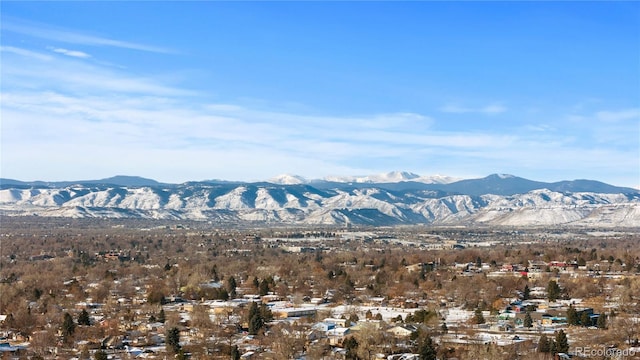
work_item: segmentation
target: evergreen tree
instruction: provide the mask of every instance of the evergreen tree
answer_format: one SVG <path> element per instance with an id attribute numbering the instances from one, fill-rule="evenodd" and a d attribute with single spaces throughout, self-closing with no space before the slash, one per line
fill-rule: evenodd
<path id="1" fill-rule="evenodd" d="M 108 358 L 107 354 L 103 350 L 99 350 L 95 352 L 94 357 L 95 360 L 107 360 Z"/>
<path id="2" fill-rule="evenodd" d="M 578 325 L 580 320 L 579 319 L 577 312 L 573 306 L 574 305 L 570 305 L 567 311 L 567 321 L 568 325 Z"/>
<path id="3" fill-rule="evenodd" d="M 237 286 L 237 283 L 234 277 L 232 276 L 230 276 L 227 281 L 227 288 L 230 292 L 232 289 L 235 290 Z"/>
<path id="4" fill-rule="evenodd" d="M 41 298 L 43 292 L 42 290 L 38 288 L 34 288 L 33 291 L 33 296 L 35 300 L 37 300 Z"/>
<path id="5" fill-rule="evenodd" d="M 248 313 L 248 330 L 249 334 L 253 335 L 257 335 L 260 329 L 264 326 L 265 320 L 263 316 L 266 315 L 267 308 L 263 304 L 260 308 L 254 301 L 250 305 Z"/>
<path id="6" fill-rule="evenodd" d="M 164 323 L 166 321 L 165 314 L 164 310 L 162 309 L 161 309 L 157 317 L 157 321 L 161 323 Z"/>
<path id="7" fill-rule="evenodd" d="M 247 320 L 250 321 L 254 316 L 259 315 L 259 310 L 258 306 L 256 302 L 251 302 L 249 305 Z"/>
<path id="8" fill-rule="evenodd" d="M 422 342 L 419 347 L 418 353 L 419 355 L 419 359 L 422 360 L 436 360 L 436 350 L 432 340 L 430 337 L 426 337 Z"/>
<path id="9" fill-rule="evenodd" d="M 263 279 L 260 283 L 259 288 L 259 295 L 262 296 L 267 295 L 270 289 L 269 288 L 269 283 L 265 280 L 267 279 Z"/>
<path id="10" fill-rule="evenodd" d="M 533 321 L 529 312 L 527 311 L 524 318 L 524 322 L 523 324 L 525 328 L 531 328 L 533 325 Z"/>
<path id="11" fill-rule="evenodd" d="M 583 311 L 580 317 L 580 324 L 585 327 L 592 326 L 592 323 L 590 315 L 585 311 Z"/>
<path id="12" fill-rule="evenodd" d="M 485 319 L 480 308 L 478 308 L 475 310 L 474 319 L 475 323 L 478 324 L 483 324 L 485 323 Z"/>
<path id="13" fill-rule="evenodd" d="M 229 299 L 229 294 L 227 290 L 223 288 L 220 288 L 217 294 L 217 299 L 221 300 L 226 301 Z"/>
<path id="14" fill-rule="evenodd" d="M 232 299 L 236 297 L 236 292 L 237 284 L 235 278 L 232 276 L 228 278 L 227 283 L 227 288 L 229 296 Z"/>
<path id="15" fill-rule="evenodd" d="M 67 342 L 73 335 L 74 334 L 76 325 L 75 324 L 72 317 L 69 313 L 64 313 L 64 316 L 62 326 L 62 334 L 65 342 Z"/>
<path id="16" fill-rule="evenodd" d="M 530 288 L 527 286 L 529 285 L 525 285 L 522 296 L 523 301 L 524 300 L 526 300 L 530 299 Z"/>
<path id="17" fill-rule="evenodd" d="M 272 320 L 273 320 L 273 314 L 270 308 L 265 304 L 261 304 L 259 309 L 260 309 L 259 313 L 263 323 L 266 323 Z"/>
<path id="18" fill-rule="evenodd" d="M 257 335 L 259 331 L 263 326 L 264 325 L 262 320 L 259 315 L 255 315 L 250 319 L 249 324 L 248 331 L 250 335 Z"/>
<path id="19" fill-rule="evenodd" d="M 551 349 L 550 346 L 549 340 L 546 335 L 547 334 L 542 334 L 540 337 L 538 344 L 537 351 L 541 353 L 549 353 Z"/>
<path id="20" fill-rule="evenodd" d="M 178 354 L 181 348 L 180 343 L 179 345 L 180 339 L 180 333 L 178 329 L 179 328 L 173 327 L 169 329 L 168 329 L 166 333 L 166 337 L 165 340 L 167 348 L 174 354 Z"/>
<path id="21" fill-rule="evenodd" d="M 217 271 L 217 266 L 214 264 L 212 267 L 211 271 L 211 275 L 213 279 L 214 282 L 218 282 L 220 280 Z"/>
<path id="22" fill-rule="evenodd" d="M 564 331 L 562 329 L 557 332 L 555 337 L 556 351 L 559 353 L 567 353 L 569 350 L 569 345 L 567 337 Z"/>
<path id="23" fill-rule="evenodd" d="M 86 309 L 83 309 L 78 318 L 78 325 L 91 325 L 90 318 L 88 312 L 87 313 Z"/>
<path id="24" fill-rule="evenodd" d="M 357 350 L 359 345 L 357 340 L 352 336 L 350 336 L 343 341 L 343 346 L 346 350 L 345 359 L 350 360 L 355 360 L 359 359 L 357 355 Z"/>
<path id="25" fill-rule="evenodd" d="M 231 349 L 230 355 L 232 360 L 240 360 L 241 356 L 237 345 L 234 345 Z"/>
<path id="26" fill-rule="evenodd" d="M 359 318 L 357 314 L 354 313 L 350 315 L 348 320 L 350 324 L 351 323 L 356 324 L 359 320 Z"/>
<path id="27" fill-rule="evenodd" d="M 603 313 L 598 317 L 597 323 L 597 327 L 600 329 L 605 329 L 607 328 L 606 319 L 606 315 L 607 314 Z"/>
<path id="28" fill-rule="evenodd" d="M 548 300 L 552 302 L 556 301 L 560 296 L 561 290 L 556 281 L 552 280 L 550 280 L 547 287 L 547 292 Z"/>
<path id="29" fill-rule="evenodd" d="M 184 350 L 185 349 L 180 348 L 176 354 L 175 359 L 178 360 L 187 360 L 188 358 Z"/>
<path id="30" fill-rule="evenodd" d="M 445 322 L 443 322 L 441 326 L 441 330 L 444 334 L 448 333 L 448 328 Z"/>

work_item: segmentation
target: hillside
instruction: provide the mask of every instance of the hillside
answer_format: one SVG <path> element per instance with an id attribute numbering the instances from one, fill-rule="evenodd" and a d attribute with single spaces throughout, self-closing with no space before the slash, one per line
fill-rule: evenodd
<path id="1" fill-rule="evenodd" d="M 10 216 L 31 215 L 65 217 L 95 217 L 209 220 L 227 222 L 255 222 L 267 224 L 324 225 L 360 224 L 365 225 L 400 225 L 404 224 L 534 226 L 558 225 L 632 227 L 640 224 L 640 192 L 592 181 L 542 183 L 506 175 L 492 175 L 487 178 L 440 184 L 430 184 L 410 182 L 382 183 L 358 183 L 320 182 L 284 184 L 260 183 L 191 182 L 178 185 L 161 184 L 147 179 L 140 185 L 121 183 L 128 180 L 140 183 L 142 178 L 118 177 L 120 184 L 115 181 L 92 181 L 73 184 L 3 182 L 0 191 L 0 212 Z"/>

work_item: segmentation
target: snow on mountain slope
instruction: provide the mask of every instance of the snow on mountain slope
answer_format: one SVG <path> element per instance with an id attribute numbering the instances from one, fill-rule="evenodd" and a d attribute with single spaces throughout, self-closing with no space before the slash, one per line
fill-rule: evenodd
<path id="1" fill-rule="evenodd" d="M 255 209 L 263 209 L 274 210 L 282 208 L 284 203 L 277 201 L 274 197 L 270 192 L 269 189 L 261 188 L 257 190 L 255 202 Z"/>
<path id="2" fill-rule="evenodd" d="M 515 226 L 576 225 L 585 226 L 638 226 L 640 222 L 640 193 L 626 194 L 607 194 L 586 192 L 572 193 L 542 189 L 510 196 L 494 195 L 473 196 L 421 190 L 391 191 L 376 187 L 337 187 L 331 190 L 319 190 L 309 185 L 243 184 L 203 184 L 182 185 L 170 188 L 148 187 L 89 186 L 75 185 L 69 187 L 28 189 L 8 188 L 0 189 L 0 212 L 10 215 L 32 215 L 68 217 L 95 217 L 210 220 L 215 221 L 251 221 L 276 224 L 314 224 L 337 225 L 346 223 L 376 225 L 421 224 L 440 224 L 445 225 L 468 224 Z"/>
<path id="3" fill-rule="evenodd" d="M 0 190 L 0 203 L 14 203 L 18 204 L 31 197 L 30 190 L 16 189 L 6 189 L 4 190 Z"/>
<path id="4" fill-rule="evenodd" d="M 575 222 L 576 225 L 589 226 L 601 226 L 606 225 L 614 227 L 638 227 L 640 216 L 640 207 L 636 204 L 620 204 L 618 205 L 606 205 L 597 207 L 590 213 L 586 217 Z"/>
<path id="5" fill-rule="evenodd" d="M 308 180 L 301 176 L 288 174 L 282 174 L 267 180 L 267 182 L 269 182 L 275 184 L 286 185 L 305 184 L 309 182 Z"/>
<path id="6" fill-rule="evenodd" d="M 244 186 L 240 186 L 226 194 L 216 198 L 214 207 L 218 209 L 227 209 L 231 210 L 248 209 L 252 208 L 253 204 L 248 204 L 244 195 L 248 189 Z"/>

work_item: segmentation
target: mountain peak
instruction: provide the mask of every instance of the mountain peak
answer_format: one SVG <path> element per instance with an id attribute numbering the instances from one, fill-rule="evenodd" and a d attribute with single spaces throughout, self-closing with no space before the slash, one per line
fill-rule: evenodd
<path id="1" fill-rule="evenodd" d="M 419 178 L 421 176 L 419 175 L 411 172 L 403 171 L 390 171 L 392 172 L 385 173 L 378 175 L 382 178 L 385 178 L 394 181 L 405 181 Z"/>
<path id="2" fill-rule="evenodd" d="M 92 180 L 86 182 L 93 183 L 102 183 L 115 185 L 122 186 L 156 186 L 161 184 L 155 180 L 137 176 L 119 175 L 99 180 Z"/>
<path id="3" fill-rule="evenodd" d="M 275 184 L 286 185 L 293 185 L 304 184 L 309 183 L 307 179 L 301 176 L 288 174 L 283 174 L 276 176 L 267 180 L 267 182 Z"/>
<path id="4" fill-rule="evenodd" d="M 411 181 L 427 183 L 446 183 L 454 181 L 454 178 L 436 175 L 437 176 L 423 176 L 407 171 L 393 171 L 389 172 L 370 175 L 354 176 L 328 176 L 324 178 L 324 180 L 334 182 L 347 183 L 351 182 L 356 183 L 375 183 L 379 184 L 384 183 L 397 183 Z"/>
<path id="5" fill-rule="evenodd" d="M 488 178 L 492 178 L 507 179 L 512 179 L 516 178 L 516 176 L 509 174 L 501 173 L 498 173 L 490 175 L 489 174 Z"/>

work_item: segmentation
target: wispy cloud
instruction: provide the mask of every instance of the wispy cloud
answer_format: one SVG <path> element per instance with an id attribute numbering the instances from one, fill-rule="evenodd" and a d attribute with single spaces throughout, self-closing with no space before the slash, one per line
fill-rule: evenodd
<path id="1" fill-rule="evenodd" d="M 91 93 L 100 92 L 107 92 L 169 96 L 184 96 L 193 95 L 194 92 L 174 86 L 167 85 L 149 77 L 135 76 L 110 67 L 102 66 L 97 63 L 88 63 L 80 60 L 75 56 L 60 57 L 56 58 L 28 50 L 14 47 L 3 47 L 2 50 L 8 54 L 3 57 L 2 75 L 4 84 L 8 86 L 26 86 L 54 91 Z"/>
<path id="2" fill-rule="evenodd" d="M 546 124 L 529 124 L 524 127 L 526 131 L 530 131 L 543 133 L 545 132 L 554 131 L 557 129 L 556 128 L 550 125 Z"/>
<path id="3" fill-rule="evenodd" d="M 20 56 L 25 57 L 36 59 L 42 61 L 46 61 L 51 60 L 52 57 L 48 55 L 33 51 L 21 48 L 10 46 L 0 46 L 0 52 L 12 53 Z"/>
<path id="4" fill-rule="evenodd" d="M 547 118 L 517 132 L 491 127 L 474 130 L 448 130 L 434 114 L 406 112 L 342 115 L 312 115 L 299 111 L 270 110 L 228 102 L 210 101 L 206 96 L 162 80 L 163 76 L 142 78 L 123 69 L 115 69 L 71 56 L 54 56 L 16 47 L 3 46 L 2 87 L 2 135 L 3 173 L 16 178 L 55 180 L 65 178 L 105 177 L 124 173 L 153 177 L 163 181 L 181 181 L 214 178 L 252 180 L 261 174 L 296 173 L 309 177 L 320 177 L 330 174 L 349 174 L 402 169 L 419 172 L 423 170 L 457 176 L 461 173 L 486 174 L 490 172 L 509 172 L 524 176 L 546 171 L 552 176 L 563 178 L 565 173 L 584 173 L 584 169 L 606 173 L 611 166 L 637 175 L 637 145 L 629 144 L 629 121 L 622 121 L 637 115 L 637 109 L 597 111 L 584 115 L 584 123 L 571 123 L 567 126 Z M 614 121 L 617 136 L 627 137 L 616 142 L 628 147 L 612 147 L 603 142 L 579 143 L 571 130 L 578 124 L 585 128 L 597 119 L 601 125 L 607 120 Z M 448 112 L 493 114 L 507 110 L 498 104 L 475 108 L 450 108 Z"/>
<path id="5" fill-rule="evenodd" d="M 623 108 L 615 110 L 610 109 L 604 110 L 591 109 L 580 113 L 572 113 L 565 116 L 564 119 L 571 128 L 571 132 L 579 137 L 582 144 L 594 146 L 604 146 L 612 148 L 617 148 L 634 149 L 636 153 L 633 157 L 637 158 L 637 153 L 640 148 L 640 108 Z"/>
<path id="6" fill-rule="evenodd" d="M 632 109 L 627 109 L 615 111 L 600 111 L 596 113 L 596 118 L 603 121 L 608 122 L 616 122 L 630 120 L 636 120 L 636 121 L 640 120 L 640 108 L 636 108 Z"/>
<path id="7" fill-rule="evenodd" d="M 233 115 L 213 104 L 202 106 L 162 97 L 128 98 L 119 96 L 69 95 L 53 92 L 17 92 L 4 95 L 2 101 L 6 122 L 3 145 L 12 156 L 33 164 L 51 156 L 73 158 L 75 164 L 91 167 L 98 160 L 105 166 L 130 166 L 113 164 L 118 159 L 149 166 L 154 164 L 176 174 L 193 173 L 195 169 L 203 169 L 198 178 L 207 178 L 203 173 L 235 172 L 239 177 L 252 178 L 251 173 L 278 173 L 295 171 L 314 176 L 323 176 L 329 173 L 349 173 L 348 169 L 360 169 L 364 163 L 370 166 L 386 159 L 397 165 L 422 162 L 425 155 L 437 154 L 444 157 L 458 153 L 478 155 L 482 151 L 503 149 L 516 140 L 505 135 L 437 132 L 425 128 L 418 134 L 406 117 L 420 121 L 420 116 L 403 114 L 385 114 L 382 127 L 374 121 L 379 115 L 356 117 L 316 117 L 289 113 L 263 112 L 236 107 Z M 161 159 L 176 159 L 160 166 Z M 271 121 L 275 118 L 286 118 L 288 121 Z M 203 163 L 203 159 L 213 160 Z"/>
<path id="8" fill-rule="evenodd" d="M 63 48 L 49 48 L 54 52 L 59 53 L 67 56 L 79 58 L 89 58 L 92 56 L 84 52 L 76 50 L 71 50 Z"/>
<path id="9" fill-rule="evenodd" d="M 1 25 L 2 30 L 8 31 L 37 38 L 72 44 L 92 46 L 104 46 L 121 48 L 148 52 L 163 53 L 173 53 L 176 51 L 162 47 L 108 38 L 94 35 L 90 35 L 71 30 L 57 28 L 46 25 L 9 18 L 4 18 Z"/>
<path id="10" fill-rule="evenodd" d="M 469 113 L 476 113 L 488 115 L 493 115 L 503 113 L 507 111 L 507 109 L 505 106 L 498 104 L 491 104 L 481 107 L 469 107 L 461 106 L 457 104 L 448 104 L 440 108 L 440 112 L 451 113 L 456 113 L 460 114 Z"/>

